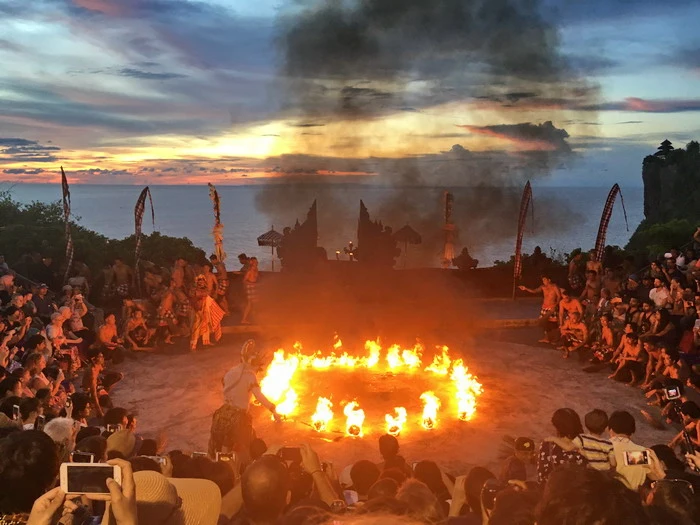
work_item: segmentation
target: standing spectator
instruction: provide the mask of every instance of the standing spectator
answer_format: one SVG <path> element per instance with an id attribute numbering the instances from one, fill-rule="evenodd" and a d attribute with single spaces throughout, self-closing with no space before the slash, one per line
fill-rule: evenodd
<path id="1" fill-rule="evenodd" d="M 608 428 L 613 446 L 616 468 L 617 473 L 624 484 L 629 488 L 636 491 L 646 482 L 647 478 L 652 481 L 664 478 L 664 473 L 654 451 L 636 444 L 630 439 L 636 430 L 636 423 L 634 417 L 628 411 L 616 411 L 609 416 Z M 649 465 L 628 465 L 625 458 L 626 452 L 637 452 L 639 451 L 646 452 L 649 459 Z"/>

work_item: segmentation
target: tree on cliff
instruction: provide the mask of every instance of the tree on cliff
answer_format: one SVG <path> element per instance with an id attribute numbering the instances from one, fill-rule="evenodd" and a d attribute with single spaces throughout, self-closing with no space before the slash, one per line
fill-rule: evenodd
<path id="1" fill-rule="evenodd" d="M 663 250 L 672 246 L 681 246 L 689 242 L 700 221 L 700 144 L 693 140 L 684 148 L 675 149 L 667 139 L 661 145 L 656 154 L 647 156 L 644 160 L 642 176 L 644 184 L 644 207 L 645 219 L 640 225 L 628 244 L 627 249 L 638 253 L 643 252 L 648 255 L 656 255 L 659 249 Z"/>

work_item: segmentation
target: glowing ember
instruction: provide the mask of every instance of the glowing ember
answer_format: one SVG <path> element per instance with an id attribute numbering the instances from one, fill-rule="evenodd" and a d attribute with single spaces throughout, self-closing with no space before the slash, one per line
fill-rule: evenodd
<path id="1" fill-rule="evenodd" d="M 456 391 L 455 395 L 458 405 L 458 418 L 463 421 L 468 421 L 472 419 L 476 411 L 476 397 L 482 393 L 482 385 L 468 372 L 468 368 L 464 365 L 462 360 L 460 359 L 454 362 L 451 375 Z"/>
<path id="2" fill-rule="evenodd" d="M 437 424 L 437 412 L 441 405 L 440 401 L 433 392 L 429 391 L 424 393 L 419 397 L 424 404 L 422 419 L 422 425 L 425 429 L 430 430 L 434 429 Z"/>
<path id="3" fill-rule="evenodd" d="M 344 413 L 347 419 L 346 424 L 346 432 L 349 436 L 358 437 L 363 437 L 363 425 L 365 417 L 364 410 L 360 409 L 358 404 L 356 401 L 352 401 L 345 406 Z"/>
<path id="4" fill-rule="evenodd" d="M 322 432 L 326 430 L 329 422 L 332 420 L 333 416 L 332 408 L 333 404 L 329 399 L 323 397 L 319 397 L 316 408 L 316 410 L 311 419 L 313 428 L 318 432 Z"/>
<path id="5" fill-rule="evenodd" d="M 393 436 L 397 436 L 402 432 L 403 427 L 407 420 L 407 412 L 405 408 L 401 407 L 394 408 L 395 416 L 388 414 L 385 415 L 386 427 L 386 432 Z"/>
<path id="6" fill-rule="evenodd" d="M 294 344 L 292 354 L 282 349 L 276 351 L 261 383 L 261 388 L 266 397 L 276 404 L 278 413 L 286 418 L 301 412 L 306 419 L 310 417 L 311 425 L 317 432 L 324 432 L 333 418 L 332 403 L 328 397 L 319 397 L 314 414 L 310 415 L 311 408 L 299 393 L 304 391 L 303 370 L 350 370 L 365 369 L 377 373 L 390 372 L 394 374 L 421 374 L 438 382 L 434 387 L 443 399 L 442 404 L 433 391 L 424 392 L 420 397 L 423 408 L 421 423 L 424 428 L 430 430 L 438 425 L 438 412 L 444 402 L 455 420 L 468 421 L 475 417 L 478 397 L 483 393 L 482 385 L 468 370 L 462 359 L 452 360 L 447 346 L 438 346 L 427 367 L 423 361 L 425 349 L 420 342 L 408 350 L 398 345 L 392 345 L 384 350 L 380 341 L 366 341 L 364 345 L 365 355 L 350 355 L 344 349 L 340 339 L 337 335 L 329 352 L 306 352 L 300 342 Z M 348 435 L 362 437 L 364 433 L 365 415 L 356 400 L 344 407 L 346 419 L 346 431 Z M 397 435 L 405 429 L 408 418 L 407 410 L 402 407 L 396 407 L 393 414 L 386 414 L 383 422 L 387 433 Z"/>

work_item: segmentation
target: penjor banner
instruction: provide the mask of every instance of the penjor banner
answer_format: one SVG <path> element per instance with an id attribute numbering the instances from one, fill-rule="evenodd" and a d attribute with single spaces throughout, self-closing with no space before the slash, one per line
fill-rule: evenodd
<path id="1" fill-rule="evenodd" d="M 71 197 L 68 182 L 63 168 L 61 165 L 62 185 L 62 199 L 64 218 L 65 229 L 66 247 L 65 257 L 66 263 L 66 268 L 64 276 L 64 284 L 68 281 L 73 262 L 74 254 L 74 247 L 72 239 L 72 235 L 70 225 L 71 201 Z"/>
<path id="2" fill-rule="evenodd" d="M 602 214 L 597 236 L 595 248 L 595 253 L 596 261 L 603 262 L 607 230 L 609 225 L 614 205 L 615 199 L 619 193 L 621 203 L 623 210 L 627 231 L 629 231 L 628 221 L 623 198 L 619 185 L 616 183 L 611 189 L 607 198 Z"/>
<path id="3" fill-rule="evenodd" d="M 515 288 L 522 275 L 522 243 L 527 216 L 527 212 L 532 200 L 532 191 L 530 181 L 527 181 L 522 194 L 519 218 L 515 253 L 514 268 L 514 290 L 513 294 L 515 297 Z"/>
<path id="4" fill-rule="evenodd" d="M 212 233 L 214 239 L 215 249 L 215 253 L 219 261 L 225 261 L 227 255 L 223 247 L 224 240 L 223 236 L 224 230 L 224 226 L 221 222 L 220 217 L 220 198 L 215 186 L 210 183 L 208 183 L 210 200 L 212 200 L 215 217 L 215 224 Z"/>
<path id="5" fill-rule="evenodd" d="M 149 187 L 147 186 L 142 191 L 137 201 L 134 214 L 135 220 L 135 235 L 136 239 L 135 252 L 135 272 L 139 296 L 141 293 L 141 287 L 140 270 L 139 268 L 140 258 L 142 227 L 143 217 L 145 210 L 146 197 L 148 197 L 150 203 L 153 227 L 155 228 L 155 220 L 153 203 Z"/>

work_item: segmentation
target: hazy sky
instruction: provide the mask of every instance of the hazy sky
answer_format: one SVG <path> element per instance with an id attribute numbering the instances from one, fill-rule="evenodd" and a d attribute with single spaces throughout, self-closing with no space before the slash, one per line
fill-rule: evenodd
<path id="1" fill-rule="evenodd" d="M 53 183 L 62 164 L 73 182 L 116 183 L 242 183 L 277 177 L 449 185 L 491 182 L 519 184 L 525 177 L 540 177 L 542 184 L 606 185 L 613 182 L 639 185 L 641 161 L 665 137 L 679 146 L 700 137 L 700 1 L 676 0 L 665 4 L 649 0 L 216 0 L 0 0 L 0 179 Z"/>

